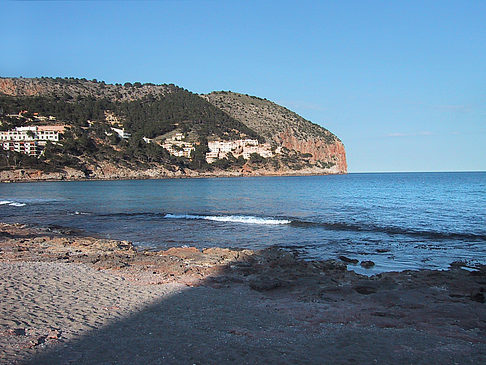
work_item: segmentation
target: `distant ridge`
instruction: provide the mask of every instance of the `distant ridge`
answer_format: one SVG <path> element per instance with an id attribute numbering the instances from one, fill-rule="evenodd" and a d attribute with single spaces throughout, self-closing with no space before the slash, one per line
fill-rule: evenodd
<path id="1" fill-rule="evenodd" d="M 51 78 L 43 77 L 41 78 L 0 78 L 0 92 L 6 95 L 19 97 L 26 96 L 42 96 L 62 98 L 70 97 L 71 99 L 75 99 L 79 97 L 92 97 L 96 99 L 107 99 L 113 101 L 129 101 L 141 99 L 147 96 L 165 96 L 181 88 L 171 84 L 162 84 L 162 85 L 134 83 L 116 84 L 107 84 L 102 81 L 71 78 Z"/>

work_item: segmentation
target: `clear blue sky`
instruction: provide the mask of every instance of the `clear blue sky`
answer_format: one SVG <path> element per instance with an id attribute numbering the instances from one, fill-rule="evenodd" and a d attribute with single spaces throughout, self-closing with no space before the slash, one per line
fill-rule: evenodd
<path id="1" fill-rule="evenodd" d="M 66 76 L 93 78 L 111 83 L 135 82 L 174 83 L 198 94 L 217 90 L 229 90 L 256 95 L 276 102 L 329 129 L 341 138 L 347 148 L 349 172 L 486 170 L 486 1 L 224 1 L 93 2 L 0 2 L 0 75 L 13 77 Z"/>

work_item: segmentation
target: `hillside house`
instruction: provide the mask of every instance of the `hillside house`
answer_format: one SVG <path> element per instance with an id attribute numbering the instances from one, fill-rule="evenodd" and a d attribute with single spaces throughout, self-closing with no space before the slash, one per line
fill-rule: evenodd
<path id="1" fill-rule="evenodd" d="M 177 133 L 170 139 L 165 141 L 161 146 L 166 149 L 171 155 L 178 157 L 182 157 L 191 158 L 194 150 L 195 152 L 195 148 L 193 144 L 185 141 L 185 137 L 183 133 Z"/>
<path id="2" fill-rule="evenodd" d="M 241 140 L 223 141 L 212 141 L 208 142 L 208 147 L 210 152 L 206 153 L 206 160 L 208 163 L 212 163 L 216 160 L 226 158 L 228 153 L 232 153 L 234 157 L 238 158 L 240 156 L 246 159 L 250 158 L 251 154 L 256 153 L 265 158 L 273 157 L 274 153 L 269 144 L 259 144 L 258 140 L 250 139 L 239 139 Z"/>
<path id="3" fill-rule="evenodd" d="M 123 127 L 122 129 L 111 127 L 112 130 L 118 134 L 120 138 L 125 139 L 129 139 L 131 136 L 131 134 L 125 131 Z"/>
<path id="4" fill-rule="evenodd" d="M 64 133 L 65 126 L 51 125 L 53 126 L 41 126 L 17 127 L 13 130 L 5 131 L 0 131 L 0 143 L 3 150 L 9 150 L 27 154 L 33 156 L 37 156 L 44 146 L 49 142 L 58 142 L 60 134 Z"/>
<path id="5" fill-rule="evenodd" d="M 32 156 L 37 156 L 39 151 L 38 142 L 36 141 L 7 141 L 1 143 L 3 150 L 8 151 L 14 151 L 19 153 L 23 153 Z"/>

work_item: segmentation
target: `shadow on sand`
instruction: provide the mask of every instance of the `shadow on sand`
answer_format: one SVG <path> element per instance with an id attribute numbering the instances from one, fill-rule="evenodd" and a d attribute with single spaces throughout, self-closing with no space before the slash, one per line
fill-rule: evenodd
<path id="1" fill-rule="evenodd" d="M 370 301 L 376 288 L 373 283 L 343 269 L 343 265 L 335 262 L 307 263 L 296 260 L 292 255 L 263 250 L 249 258 L 235 260 L 220 267 L 218 271 L 203 279 L 193 286 L 182 286 L 172 295 L 159 298 L 136 313 L 40 353 L 24 362 L 30 364 L 209 364 L 236 363 L 259 364 L 337 364 L 357 363 L 362 364 L 479 363 L 486 359 L 485 346 L 475 347 L 468 342 L 417 329 L 414 323 L 391 327 L 359 324 L 359 313 L 347 313 L 342 323 L 325 315 L 340 307 L 347 296 Z M 348 292 L 345 286 L 351 282 L 354 287 L 369 288 L 369 293 Z M 386 305 L 391 308 L 394 304 L 391 298 Z M 386 301 L 386 295 L 379 300 Z M 356 318 L 355 323 L 348 318 Z"/>

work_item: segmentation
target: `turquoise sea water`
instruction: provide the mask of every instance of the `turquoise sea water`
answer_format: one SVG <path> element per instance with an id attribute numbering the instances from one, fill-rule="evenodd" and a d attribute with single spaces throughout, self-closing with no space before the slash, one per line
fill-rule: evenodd
<path id="1" fill-rule="evenodd" d="M 293 251 L 306 258 L 335 258 L 342 255 L 363 260 L 373 260 L 377 264 L 373 272 L 423 268 L 447 268 L 452 261 L 463 260 L 486 263 L 486 172 L 468 173 L 407 173 L 361 174 L 297 177 L 215 178 L 201 179 L 23 183 L 0 184 L 0 220 L 6 222 L 22 222 L 41 225 L 54 225 L 78 228 L 102 236 L 133 241 L 137 245 L 152 248 L 163 248 L 185 245 L 201 247 L 221 246 L 228 247 L 261 248 L 275 245 Z"/>

